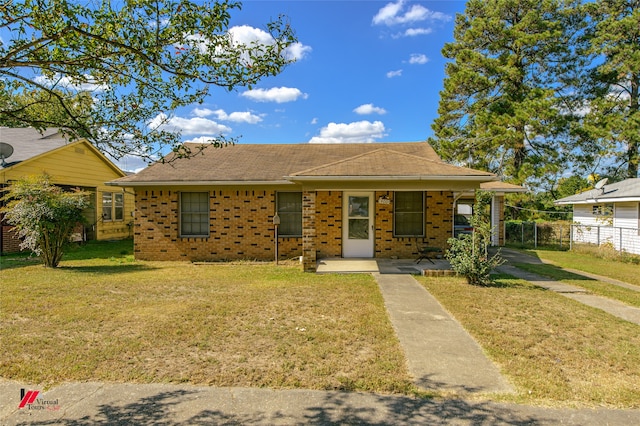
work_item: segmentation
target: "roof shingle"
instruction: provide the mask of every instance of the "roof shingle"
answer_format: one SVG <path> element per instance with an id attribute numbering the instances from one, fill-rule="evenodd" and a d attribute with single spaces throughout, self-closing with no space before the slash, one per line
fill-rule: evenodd
<path id="1" fill-rule="evenodd" d="M 442 162 L 431 146 L 425 142 L 397 143 L 310 144 L 294 144 L 260 145 L 238 144 L 221 148 L 207 147 L 199 154 L 189 159 L 177 159 L 154 164 L 137 174 L 120 179 L 116 182 L 146 183 L 233 182 L 282 182 L 288 178 L 294 180 L 298 177 L 310 176 L 327 177 L 359 176 L 368 177 L 401 176 L 405 177 L 452 176 L 473 176 L 490 180 L 494 178 L 493 174 L 486 172 L 453 166 Z M 198 146 L 194 144 L 187 144 L 193 149 Z"/>

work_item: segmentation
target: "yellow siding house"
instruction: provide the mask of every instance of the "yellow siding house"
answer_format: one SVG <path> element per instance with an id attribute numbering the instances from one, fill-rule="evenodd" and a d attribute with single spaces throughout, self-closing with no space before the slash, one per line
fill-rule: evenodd
<path id="1" fill-rule="evenodd" d="M 42 134 L 32 128 L 10 128 L 0 127 L 0 140 L 4 145 L 4 150 L 13 153 L 5 158 L 0 158 L 0 188 L 5 187 L 15 180 L 32 175 L 49 175 L 52 183 L 64 187 L 82 189 L 90 193 L 91 207 L 85 211 L 86 224 L 78 236 L 85 240 L 110 240 L 123 239 L 132 237 L 134 198 L 133 192 L 127 188 L 107 187 L 104 183 L 127 175 L 84 138 L 71 142 L 56 129 L 48 129 Z M 2 252 L 16 251 L 18 242 L 14 239 L 10 226 L 3 222 L 0 236 Z"/>

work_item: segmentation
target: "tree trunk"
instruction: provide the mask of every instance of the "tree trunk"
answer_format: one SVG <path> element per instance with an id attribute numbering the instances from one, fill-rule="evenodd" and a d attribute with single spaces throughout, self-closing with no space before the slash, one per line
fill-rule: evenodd
<path id="1" fill-rule="evenodd" d="M 638 140 L 638 134 L 637 132 L 628 140 L 627 149 L 627 159 L 628 163 L 627 178 L 637 178 L 640 160 L 640 144 Z M 639 110 L 639 87 L 640 76 L 636 74 L 631 74 L 631 80 L 630 107 L 629 115 L 634 118 L 637 117 Z"/>

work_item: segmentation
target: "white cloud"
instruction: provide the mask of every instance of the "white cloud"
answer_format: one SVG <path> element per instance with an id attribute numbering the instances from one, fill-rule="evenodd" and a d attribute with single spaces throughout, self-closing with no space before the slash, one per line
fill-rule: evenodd
<path id="1" fill-rule="evenodd" d="M 386 77 L 389 78 L 400 77 L 402 74 L 403 70 L 401 68 L 400 70 L 390 71 L 386 73 Z"/>
<path id="2" fill-rule="evenodd" d="M 207 117 L 213 115 L 215 112 L 213 110 L 206 108 L 196 108 L 192 111 L 193 115 L 194 115 L 198 117 Z"/>
<path id="3" fill-rule="evenodd" d="M 224 111 L 223 109 L 213 110 L 206 108 L 196 108 L 191 112 L 197 117 L 206 117 L 215 116 L 218 120 L 236 122 L 240 123 L 244 123 L 255 124 L 263 120 L 261 119 L 263 118 L 248 111 L 244 112 L 233 112 L 229 114 Z"/>
<path id="4" fill-rule="evenodd" d="M 335 123 L 331 122 L 320 130 L 320 135 L 312 137 L 309 143 L 355 143 L 372 142 L 385 136 L 385 125 L 380 121 L 370 122 L 369 120 L 349 123 Z"/>
<path id="5" fill-rule="evenodd" d="M 258 48 L 272 46 L 275 42 L 273 36 L 264 30 L 246 25 L 230 27 L 228 33 L 232 47 L 236 47 L 241 45 L 250 46 L 254 46 Z M 184 42 L 198 49 L 203 53 L 207 53 L 213 46 L 213 54 L 218 54 L 224 57 L 223 48 L 214 42 L 209 41 L 199 34 L 187 35 Z M 283 56 L 287 59 L 295 61 L 303 58 L 313 49 L 299 42 L 297 42 L 285 49 Z M 177 44 L 176 43 L 175 47 L 179 53 L 185 45 Z M 247 63 L 251 61 L 247 54 L 244 58 Z"/>
<path id="6" fill-rule="evenodd" d="M 373 17 L 372 22 L 375 25 L 384 25 L 388 26 L 403 25 L 409 25 L 417 22 L 426 21 L 449 21 L 453 18 L 451 16 L 440 12 L 435 12 L 419 4 L 408 5 L 405 0 L 399 0 L 394 3 L 389 3 L 380 9 L 377 14 Z"/>
<path id="7" fill-rule="evenodd" d="M 411 54 L 410 56 L 409 63 L 412 64 L 426 64 L 429 60 L 427 56 L 423 54 Z"/>
<path id="8" fill-rule="evenodd" d="M 434 31 L 430 28 L 410 28 L 405 31 L 405 32 L 398 36 L 412 37 L 422 35 L 427 35 L 432 33 Z"/>
<path id="9" fill-rule="evenodd" d="M 184 135 L 217 135 L 231 132 L 232 128 L 202 117 L 186 118 L 176 116 L 170 117 L 163 113 L 159 113 L 149 124 L 149 128 L 155 128 L 171 132 L 179 132 Z"/>
<path id="10" fill-rule="evenodd" d="M 110 160 L 118 167 L 122 170 L 126 172 L 130 172 L 137 173 L 144 169 L 148 166 L 147 162 L 139 156 L 133 155 L 126 155 L 118 159 L 113 158 L 109 156 Z"/>
<path id="11" fill-rule="evenodd" d="M 235 45 L 242 44 L 249 45 L 256 42 L 261 44 L 268 45 L 273 44 L 273 37 L 266 31 L 246 25 L 239 26 L 232 26 L 228 31 Z"/>
<path id="12" fill-rule="evenodd" d="M 291 60 L 298 60 L 302 59 L 309 54 L 312 50 L 312 48 L 299 42 L 297 42 L 285 48 L 285 58 Z"/>
<path id="13" fill-rule="evenodd" d="M 42 75 L 34 78 L 34 81 L 39 84 L 53 88 L 60 87 L 66 89 L 72 89 L 77 91 L 100 92 L 108 90 L 109 86 L 95 82 L 94 78 L 86 74 L 79 78 L 71 78 L 67 76 L 61 76 L 59 73 L 50 78 Z"/>
<path id="14" fill-rule="evenodd" d="M 310 124 L 314 125 L 318 123 L 318 118 L 314 117 L 311 121 Z"/>
<path id="15" fill-rule="evenodd" d="M 242 93 L 241 96 L 246 97 L 254 101 L 261 102 L 271 102 L 282 103 L 295 101 L 300 98 L 305 99 L 309 96 L 296 88 L 282 87 L 277 88 L 265 89 L 256 89 L 247 91 Z"/>
<path id="16" fill-rule="evenodd" d="M 377 114 L 382 115 L 386 114 L 387 111 L 383 108 L 374 106 L 374 105 L 370 103 L 368 104 L 364 104 L 359 106 L 353 110 L 356 114 L 362 115 Z"/>
<path id="17" fill-rule="evenodd" d="M 274 40 L 271 34 L 263 30 L 246 25 L 230 27 L 229 32 L 235 45 L 240 44 L 251 45 L 252 43 L 256 43 L 268 46 L 274 44 Z M 290 60 L 299 60 L 305 57 L 307 54 L 311 52 L 312 48 L 299 42 L 297 42 L 286 48 L 284 53 L 284 57 Z"/>
<path id="18" fill-rule="evenodd" d="M 191 143 L 204 144 L 206 145 L 212 143 L 213 140 L 219 139 L 215 136 L 201 136 L 186 140 L 185 139 L 184 143 Z"/>

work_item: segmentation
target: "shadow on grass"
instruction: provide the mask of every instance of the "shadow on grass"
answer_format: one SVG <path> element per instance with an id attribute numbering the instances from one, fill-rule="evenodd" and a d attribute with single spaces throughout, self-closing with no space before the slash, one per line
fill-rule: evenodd
<path id="1" fill-rule="evenodd" d="M 382 395 L 346 392 L 286 391 L 258 390 L 226 390 L 222 389 L 202 390 L 195 389 L 166 391 L 138 398 L 128 403 L 110 403 L 85 407 L 86 411 L 80 413 L 79 407 L 65 413 L 62 418 L 37 423 L 41 425 L 63 425 L 74 426 L 97 425 L 145 425 L 170 424 L 174 425 L 251 424 L 297 424 L 320 425 L 356 424 L 360 425 L 431 424 L 517 425 L 552 424 L 559 420 L 520 411 L 512 406 L 494 404 L 484 401 L 469 401 L 458 399 L 435 400 L 393 395 Z M 15 423 L 24 425 L 33 423 L 29 422 Z"/>
<path id="2" fill-rule="evenodd" d="M 143 271 L 149 271 L 157 269 L 157 268 L 142 264 L 116 264 L 112 265 L 104 265 L 82 266 L 61 266 L 56 269 L 74 273 L 106 275 L 121 274 Z"/>
<path id="3" fill-rule="evenodd" d="M 579 274 L 567 271 L 560 267 L 549 264 L 539 264 L 513 263 L 513 266 L 528 272 L 533 273 L 556 280 L 574 280 L 597 281 L 592 278 Z"/>

